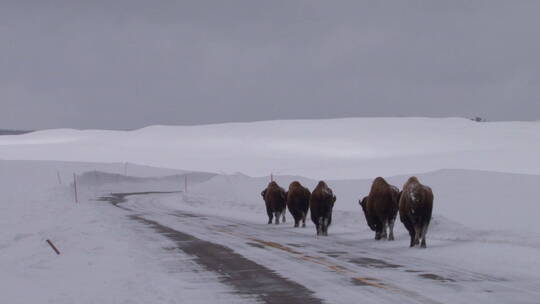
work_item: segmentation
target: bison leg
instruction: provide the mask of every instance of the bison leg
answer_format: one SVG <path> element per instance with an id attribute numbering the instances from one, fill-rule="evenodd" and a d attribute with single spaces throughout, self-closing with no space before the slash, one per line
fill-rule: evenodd
<path id="1" fill-rule="evenodd" d="M 415 233 L 414 231 L 414 227 L 411 223 L 408 217 L 401 214 L 400 215 L 400 219 L 409 233 L 410 237 L 410 247 L 414 247 L 414 237 Z"/>
<path id="2" fill-rule="evenodd" d="M 410 247 L 414 247 L 415 243 L 415 231 L 414 227 L 411 223 L 407 221 L 408 222 L 404 222 L 405 225 L 409 233 L 410 237 Z"/>
<path id="3" fill-rule="evenodd" d="M 394 219 L 390 219 L 388 222 L 389 233 L 389 237 L 388 240 L 394 240 L 394 236 L 393 231 L 394 227 L 395 217 Z"/>
<path id="4" fill-rule="evenodd" d="M 322 235 L 327 236 L 328 236 L 328 232 L 329 220 L 330 219 L 326 218 L 323 220 L 322 229 Z"/>
<path id="5" fill-rule="evenodd" d="M 317 225 L 317 235 L 323 235 L 323 217 L 319 217 Z"/>
<path id="6" fill-rule="evenodd" d="M 286 216 L 285 208 L 282 213 L 282 222 L 285 223 L 286 223 L 286 219 L 285 214 Z"/>
<path id="7" fill-rule="evenodd" d="M 306 227 L 306 213 L 303 213 L 302 218 L 302 227 Z"/>
<path id="8" fill-rule="evenodd" d="M 422 228 L 421 235 L 421 248 L 426 248 L 426 236 L 429 224 L 430 223 L 425 223 Z"/>
<path id="9" fill-rule="evenodd" d="M 377 221 L 375 224 L 375 240 L 380 240 L 382 237 L 383 231 L 383 227 L 382 223 Z"/>
<path id="10" fill-rule="evenodd" d="M 387 227 L 388 225 L 386 220 L 384 220 L 382 224 L 382 229 L 381 238 L 383 239 L 387 239 Z"/>
<path id="11" fill-rule="evenodd" d="M 420 242 L 421 235 L 422 231 L 422 226 L 418 225 L 415 225 L 414 231 L 415 229 L 415 235 L 414 244 L 415 246 L 419 244 Z"/>
<path id="12" fill-rule="evenodd" d="M 414 226 L 413 227 L 410 223 L 408 229 L 410 237 L 410 247 L 414 247 L 415 245 L 415 236 L 416 234 Z"/>
<path id="13" fill-rule="evenodd" d="M 269 220 L 268 219 L 268 224 L 272 224 L 273 216 L 273 212 L 269 209 L 271 208 L 267 208 L 267 213 Z"/>
<path id="14" fill-rule="evenodd" d="M 280 212 L 275 212 L 274 214 L 275 220 L 275 224 L 278 225 L 279 225 L 280 221 L 280 216 L 281 216 Z"/>

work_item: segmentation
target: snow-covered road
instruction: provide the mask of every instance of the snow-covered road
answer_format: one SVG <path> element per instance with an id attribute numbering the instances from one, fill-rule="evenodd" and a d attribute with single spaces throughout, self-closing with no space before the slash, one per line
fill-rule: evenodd
<path id="1" fill-rule="evenodd" d="M 402 253 L 421 249 L 410 249 L 403 245 L 408 241 L 385 242 L 381 248 L 379 241 L 353 239 L 347 235 L 330 233 L 329 237 L 316 238 L 311 225 L 305 228 L 293 228 L 290 222 L 280 226 L 261 224 L 219 216 L 217 212 L 198 213 L 182 210 L 182 205 L 191 200 L 188 193 L 141 193 L 124 196 L 127 200 L 120 205 L 131 218 L 147 224 L 148 228 L 175 241 L 178 249 L 193 256 L 196 261 L 207 270 L 216 272 L 223 283 L 231 285 L 241 294 L 249 294 L 264 303 L 317 303 L 321 301 L 332 303 L 348 303 L 360 299 L 365 303 L 463 303 L 480 302 L 503 303 L 536 303 L 540 297 L 539 283 L 516 277 L 501 277 L 488 272 L 478 271 L 467 263 L 450 265 L 447 260 L 434 257 L 426 258 Z M 460 247 L 460 241 L 434 241 L 434 247 Z M 474 245 L 483 247 L 482 250 L 500 249 L 501 244 L 485 242 Z M 200 246 L 193 250 L 193 241 L 205 242 L 205 246 Z M 169 207 L 172 200 L 179 203 L 173 208 Z M 246 269 L 246 261 L 251 266 Z"/>

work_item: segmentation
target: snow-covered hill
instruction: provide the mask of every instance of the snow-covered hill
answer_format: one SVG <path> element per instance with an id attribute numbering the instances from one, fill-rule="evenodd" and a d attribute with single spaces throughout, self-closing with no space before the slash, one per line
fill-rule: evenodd
<path id="1" fill-rule="evenodd" d="M 160 167 L 210 172 L 241 173 L 256 176 L 263 176 L 271 174 L 295 174 L 314 178 L 335 179 L 362 178 L 380 175 L 385 176 L 434 171 L 440 169 L 468 169 L 517 173 L 540 174 L 540 163 L 536 160 L 540 152 L 540 122 L 500 122 L 480 123 L 458 118 L 439 119 L 423 118 L 351 118 L 347 119 L 271 121 L 247 123 L 234 123 L 198 126 L 155 126 L 133 131 L 76 130 L 64 129 L 41 131 L 23 135 L 0 137 L 0 159 L 81 161 L 90 162 L 128 162 Z"/>

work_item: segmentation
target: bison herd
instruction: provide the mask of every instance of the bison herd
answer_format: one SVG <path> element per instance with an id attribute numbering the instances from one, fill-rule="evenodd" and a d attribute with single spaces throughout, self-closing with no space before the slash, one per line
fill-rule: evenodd
<path id="1" fill-rule="evenodd" d="M 394 240 L 393 228 L 398 212 L 400 220 L 408 231 L 410 236 L 410 247 L 418 246 L 426 248 L 426 235 L 432 214 L 433 200 L 433 194 L 431 188 L 420 183 L 416 177 L 410 177 L 404 185 L 401 191 L 396 187 L 389 184 L 383 177 L 377 177 L 373 182 L 368 195 L 359 201 L 369 228 L 375 232 L 375 240 L 387 239 Z M 312 192 L 297 181 L 291 183 L 287 191 L 278 185 L 275 181 L 271 181 L 261 194 L 265 202 L 268 216 L 268 225 L 274 220 L 278 225 L 281 217 L 284 223 L 287 208 L 294 219 L 294 227 L 299 227 L 301 222 L 304 228 L 308 211 L 311 211 L 311 219 L 316 228 L 317 235 L 328 236 L 328 228 L 332 222 L 332 211 L 336 198 L 332 190 L 324 181 L 320 181 Z"/>

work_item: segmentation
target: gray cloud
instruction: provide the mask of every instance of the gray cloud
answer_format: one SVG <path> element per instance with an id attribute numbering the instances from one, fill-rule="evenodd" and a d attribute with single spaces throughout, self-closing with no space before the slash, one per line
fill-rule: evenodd
<path id="1" fill-rule="evenodd" d="M 540 41 L 538 37 L 540 1 L 248 1 L 146 1 L 132 0 L 102 1 L 4 1 L 0 2 L 0 127 L 32 129 L 59 127 L 95 128 L 137 128 L 152 124 L 184 124 L 271 119 L 343 117 L 348 116 L 482 116 L 494 120 L 518 120 L 539 119 L 540 67 Z"/>

